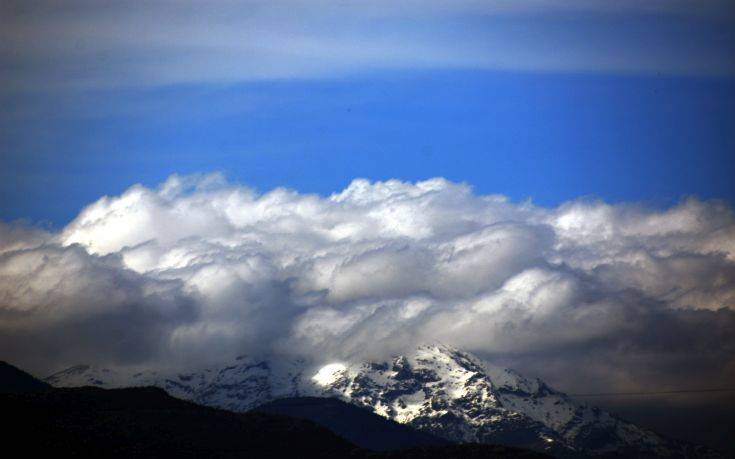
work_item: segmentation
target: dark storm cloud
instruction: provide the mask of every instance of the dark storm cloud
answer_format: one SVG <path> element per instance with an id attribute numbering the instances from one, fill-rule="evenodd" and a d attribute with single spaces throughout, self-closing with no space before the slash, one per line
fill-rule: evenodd
<path id="1" fill-rule="evenodd" d="M 51 368 L 80 362 L 99 363 L 136 363 L 166 356 L 171 333 L 178 327 L 196 319 L 196 305 L 192 298 L 182 293 L 182 283 L 174 280 L 160 280 L 147 277 L 126 269 L 117 255 L 100 257 L 88 254 L 82 247 L 75 245 L 64 247 L 52 244 L 0 253 L 0 346 L 6 359 L 21 363 L 29 369 L 46 372 Z"/>

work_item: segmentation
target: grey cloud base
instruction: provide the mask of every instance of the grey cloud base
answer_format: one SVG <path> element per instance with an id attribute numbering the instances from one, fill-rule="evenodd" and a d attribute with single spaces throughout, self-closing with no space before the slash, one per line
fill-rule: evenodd
<path id="1" fill-rule="evenodd" d="M 0 225 L 0 357 L 43 375 L 80 362 L 104 366 L 196 368 L 225 362 L 240 354 L 349 359 L 377 358 L 404 352 L 420 343 L 442 342 L 539 376 L 566 390 L 616 390 L 725 385 L 735 380 L 735 216 L 727 204 L 689 199 L 665 211 L 591 201 L 573 201 L 552 209 L 511 202 L 501 196 L 477 196 L 467 186 L 438 179 L 415 183 L 355 181 L 341 193 L 325 197 L 278 189 L 262 195 L 211 176 L 173 177 L 156 189 L 134 186 L 118 197 L 104 197 L 83 210 L 75 220 L 57 234 L 8 224 Z"/>

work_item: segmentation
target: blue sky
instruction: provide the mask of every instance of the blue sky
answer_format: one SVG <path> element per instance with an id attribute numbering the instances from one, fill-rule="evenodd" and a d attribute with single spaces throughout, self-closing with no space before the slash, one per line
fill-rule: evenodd
<path id="1" fill-rule="evenodd" d="M 520 2 L 406 2 L 395 8 L 383 2 L 322 2 L 320 10 L 298 1 L 201 4 L 184 2 L 177 6 L 164 3 L 135 8 L 123 1 L 105 7 L 71 3 L 66 9 L 41 2 L 30 7 L 6 6 L 0 120 L 0 220 L 22 219 L 58 227 L 71 220 L 83 206 L 105 194 L 117 194 L 135 182 L 154 186 L 171 174 L 221 171 L 230 179 L 264 191 L 279 186 L 325 195 L 342 189 L 354 178 L 418 180 L 438 176 L 469 183 L 480 193 L 498 193 L 551 206 L 576 197 L 597 197 L 611 202 L 637 201 L 656 206 L 669 205 L 688 195 L 735 201 L 733 156 L 735 151 L 735 43 L 733 9 L 725 2 L 617 2 L 615 7 L 599 2 L 557 2 L 524 0 Z"/>
<path id="2" fill-rule="evenodd" d="M 492 355 L 502 354 L 563 389 L 590 385 L 602 392 L 732 386 L 735 265 L 735 4 L 730 0 L 290 0 L 64 1 L 0 2 L 0 299 L 0 314 L 3 359 L 36 365 L 36 372 L 69 363 L 155 361 L 180 326 L 206 332 L 178 350 L 183 360 L 218 357 L 290 335 L 303 318 L 324 317 L 325 337 L 333 330 L 316 297 L 336 291 L 335 324 L 348 323 L 367 291 L 387 314 L 442 286 L 428 314 L 467 307 L 465 320 L 441 315 L 424 330 L 431 338 L 448 323 L 469 324 L 450 337 Z M 690 404 L 704 422 L 692 428 L 691 413 L 678 402 L 626 407 L 625 415 L 677 436 L 731 448 L 732 400 L 712 398 Z M 231 180 L 214 194 L 169 192 L 195 180 L 170 179 L 166 189 L 156 188 L 173 174 L 206 174 L 215 170 Z M 324 196 L 343 190 L 355 179 L 418 181 L 433 177 L 450 179 L 414 184 L 357 182 L 339 201 L 278 192 L 255 198 L 239 185 L 265 192 L 279 186 Z M 368 315 L 342 333 L 374 342 L 385 320 Z M 467 301 L 498 297 L 508 301 L 517 317 L 489 316 Z M 152 286 L 175 288 L 162 304 L 140 296 Z M 490 338 L 490 320 L 510 325 L 511 334 Z M 484 198 L 496 192 L 520 203 L 529 198 L 541 208 Z M 390 318 L 397 339 L 414 335 Z M 280 289 L 286 279 L 304 287 Z M 446 246 L 460 256 L 445 260 Z M 32 225 L 5 225 L 18 219 Z M 230 276 L 235 261 L 244 265 Z"/>

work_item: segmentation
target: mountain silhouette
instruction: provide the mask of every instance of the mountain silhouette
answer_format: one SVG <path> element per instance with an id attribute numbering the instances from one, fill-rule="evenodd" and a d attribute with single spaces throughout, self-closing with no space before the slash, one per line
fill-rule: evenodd
<path id="1" fill-rule="evenodd" d="M 0 393 L 29 393 L 50 390 L 52 386 L 39 380 L 27 373 L 3 361 L 0 361 Z"/>
<path id="2" fill-rule="evenodd" d="M 304 397 L 292 397 L 272 401 L 255 408 L 254 412 L 282 415 L 303 419 L 307 419 L 325 427 L 360 447 L 378 451 L 385 451 L 418 447 L 433 447 L 451 445 L 449 441 L 434 436 L 411 428 L 377 415 L 367 409 L 332 398 Z"/>

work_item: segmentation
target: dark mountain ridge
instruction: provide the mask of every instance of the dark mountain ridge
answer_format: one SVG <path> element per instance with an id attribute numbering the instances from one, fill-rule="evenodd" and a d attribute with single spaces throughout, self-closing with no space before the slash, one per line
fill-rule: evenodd
<path id="1" fill-rule="evenodd" d="M 307 419 L 325 427 L 360 447 L 377 451 L 386 451 L 416 447 L 426 447 L 449 446 L 451 442 L 411 428 L 377 415 L 367 409 L 332 398 L 306 397 L 293 397 L 271 401 L 256 408 L 251 412 L 256 412 L 287 416 L 302 419 Z"/>
<path id="2" fill-rule="evenodd" d="M 28 393 L 37 392 L 45 390 L 49 390 L 53 387 L 49 384 L 39 380 L 27 373 L 3 361 L 0 361 L 0 393 Z"/>

